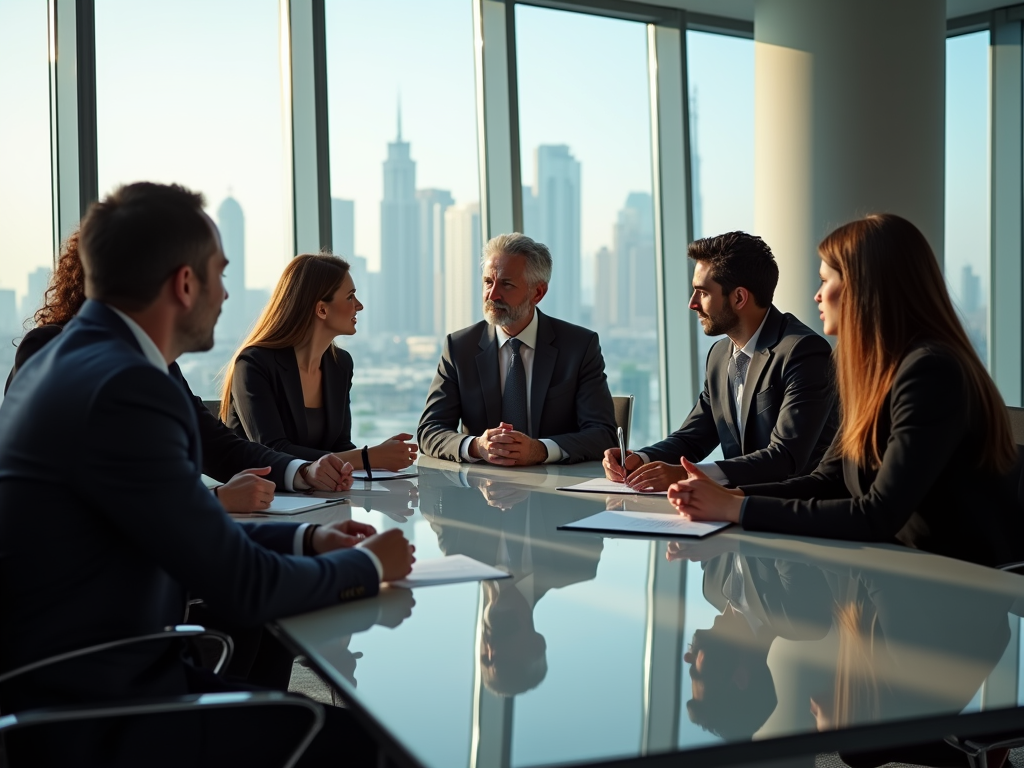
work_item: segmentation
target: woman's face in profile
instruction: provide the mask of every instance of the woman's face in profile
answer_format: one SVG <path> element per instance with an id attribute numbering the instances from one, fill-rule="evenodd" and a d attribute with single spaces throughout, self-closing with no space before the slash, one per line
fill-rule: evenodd
<path id="1" fill-rule="evenodd" d="M 323 321 L 334 335 L 352 335 L 356 333 L 357 313 L 364 308 L 356 296 L 356 289 L 351 273 L 348 273 L 343 282 L 338 288 L 330 302 L 318 302 L 317 316 Z"/>
<path id="2" fill-rule="evenodd" d="M 838 334 L 840 312 L 843 290 L 843 281 L 840 273 L 825 262 L 821 261 L 819 272 L 821 284 L 814 298 L 819 306 L 819 315 L 823 323 L 824 334 L 834 336 Z"/>

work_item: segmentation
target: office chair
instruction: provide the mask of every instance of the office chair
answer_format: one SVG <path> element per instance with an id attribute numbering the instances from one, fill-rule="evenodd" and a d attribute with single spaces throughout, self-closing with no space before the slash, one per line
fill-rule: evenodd
<path id="1" fill-rule="evenodd" d="M 629 444 L 634 401 L 634 397 L 631 393 L 630 395 L 612 397 L 613 402 L 614 416 L 617 427 L 622 427 L 627 448 Z"/>
<path id="2" fill-rule="evenodd" d="M 204 405 L 215 417 L 220 418 L 220 400 L 203 400 Z"/>
<path id="3" fill-rule="evenodd" d="M 1024 446 L 1024 408 L 1007 406 L 1008 415 L 1015 443 L 1019 446 Z"/>
<path id="4" fill-rule="evenodd" d="M 14 732 L 66 723 L 181 713 L 200 713 L 215 710 L 262 707 L 275 707 L 303 710 L 308 717 L 309 725 L 301 735 L 283 763 L 284 768 L 292 768 L 321 729 L 324 721 L 324 715 L 320 705 L 306 698 L 273 691 L 260 692 L 234 692 L 197 694 L 120 702 L 44 708 L 14 713 L 0 713 L 0 764 L 7 768 L 18 768 L 11 764 L 7 747 L 7 737 Z M 177 625 L 159 633 L 109 642 L 57 655 L 28 664 L 0 675 L 0 684 L 9 682 L 27 673 L 67 661 L 96 653 L 148 642 L 165 642 L 169 639 L 194 639 L 211 641 L 221 646 L 221 652 L 211 670 L 217 675 L 229 661 L 232 651 L 232 642 L 229 636 L 194 625 Z"/>

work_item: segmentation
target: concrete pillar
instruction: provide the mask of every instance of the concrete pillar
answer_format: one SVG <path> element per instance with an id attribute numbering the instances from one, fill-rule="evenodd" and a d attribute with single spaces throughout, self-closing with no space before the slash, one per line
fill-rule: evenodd
<path id="1" fill-rule="evenodd" d="M 943 248 L 944 188 L 945 1 L 933 0 L 755 0 L 755 232 L 766 240 L 778 259 L 781 275 L 774 303 L 784 311 L 791 311 L 813 328 L 821 329 L 813 296 L 818 282 L 817 244 L 834 227 L 871 212 L 890 212 L 906 217 L 922 230 L 941 261 Z"/>

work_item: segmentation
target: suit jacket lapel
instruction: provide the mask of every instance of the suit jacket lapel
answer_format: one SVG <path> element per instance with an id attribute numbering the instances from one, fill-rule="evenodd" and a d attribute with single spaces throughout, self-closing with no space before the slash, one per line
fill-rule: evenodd
<path id="1" fill-rule="evenodd" d="M 772 305 L 759 335 L 752 358 L 749 364 L 744 386 L 740 412 L 744 435 L 744 439 L 741 439 L 741 449 L 746 454 L 745 437 L 749 423 L 750 410 L 754 395 L 760 387 L 761 380 L 771 358 L 773 347 L 777 344 L 783 318 L 781 313 Z"/>
<path id="2" fill-rule="evenodd" d="M 344 408 L 340 402 L 339 395 L 343 390 L 340 367 L 336 355 L 329 348 L 325 353 L 321 361 L 323 399 L 326 421 L 325 440 L 324 445 L 328 447 L 334 445 L 344 426 Z M 305 421 L 303 413 L 304 427 Z"/>
<path id="3" fill-rule="evenodd" d="M 282 349 L 274 350 L 278 365 L 282 369 L 280 374 L 286 399 L 294 421 L 298 438 L 295 443 L 301 445 L 306 445 L 308 438 L 308 433 L 303 395 L 300 375 L 294 349 L 289 347 Z"/>
<path id="4" fill-rule="evenodd" d="M 501 420 L 501 397 L 497 338 L 493 325 L 487 324 L 480 338 L 479 346 L 481 350 L 476 357 L 476 361 L 488 428 L 497 427 Z"/>
<path id="5" fill-rule="evenodd" d="M 544 314 L 535 309 L 538 314 L 537 336 L 532 371 L 532 381 L 530 388 L 531 431 L 530 436 L 536 438 L 540 435 L 540 423 L 547 394 L 558 355 L 558 350 L 553 344 L 556 338 L 553 328 Z"/>

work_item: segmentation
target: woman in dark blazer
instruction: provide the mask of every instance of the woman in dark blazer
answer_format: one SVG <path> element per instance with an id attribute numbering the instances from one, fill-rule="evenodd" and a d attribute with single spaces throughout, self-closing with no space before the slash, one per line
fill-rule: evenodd
<path id="1" fill-rule="evenodd" d="M 288 263 L 266 308 L 229 367 L 221 401 L 221 419 L 239 435 L 282 452 L 313 461 L 330 452 L 357 468 L 364 468 L 364 456 L 368 456 L 372 468 L 398 470 L 407 468 L 416 458 L 416 444 L 407 442 L 413 435 L 401 433 L 376 446 L 357 449 L 351 438 L 350 393 L 354 366 L 350 354 L 333 343 L 336 336 L 356 333 L 357 313 L 362 309 L 347 262 L 335 256 L 324 253 L 299 255 Z"/>
<path id="2" fill-rule="evenodd" d="M 742 524 L 746 529 L 852 540 L 896 543 L 991 566 L 1021 559 L 1021 516 L 1016 499 L 1017 454 L 1003 401 L 960 324 L 932 250 L 918 228 L 896 215 L 872 215 L 837 228 L 819 245 L 821 286 L 816 296 L 826 334 L 838 336 L 834 353 L 842 415 L 841 427 L 829 451 L 812 475 L 726 491 L 684 460 L 690 477 L 670 487 L 669 498 L 679 511 L 699 520 L 724 520 Z"/>

